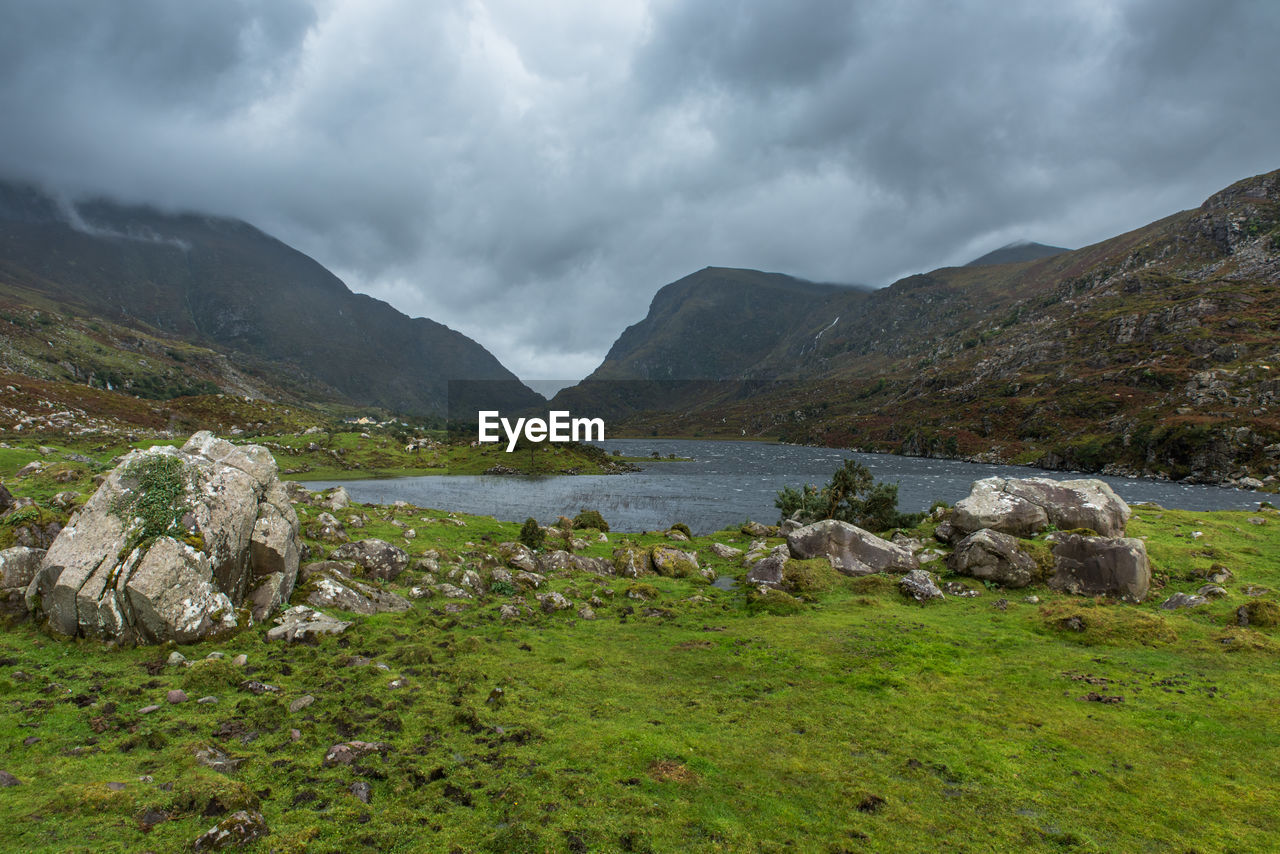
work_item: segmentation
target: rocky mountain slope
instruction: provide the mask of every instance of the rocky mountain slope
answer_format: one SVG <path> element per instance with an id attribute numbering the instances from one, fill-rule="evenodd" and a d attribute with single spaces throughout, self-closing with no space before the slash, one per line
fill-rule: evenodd
<path id="1" fill-rule="evenodd" d="M 140 396 L 158 398 L 222 390 L 281 399 L 324 400 L 373 406 L 408 414 L 444 414 L 450 379 L 493 380 L 490 390 L 503 406 L 531 406 L 541 401 L 478 343 L 432 320 L 405 316 L 382 301 L 354 293 L 317 262 L 244 222 L 191 214 L 178 215 L 102 201 L 68 205 L 30 186 L 0 182 L 0 368 L 46 379 L 72 380 L 105 388 L 123 387 Z"/>
<path id="2" fill-rule="evenodd" d="M 626 331 L 593 379 L 706 379 L 711 365 L 721 369 L 721 381 L 762 380 L 744 400 L 674 395 L 659 412 L 631 413 L 630 430 L 755 435 L 923 455 L 962 456 L 1063 468 L 1151 474 L 1205 482 L 1274 476 L 1280 456 L 1280 424 L 1274 414 L 1280 367 L 1280 171 L 1237 182 L 1200 206 L 1092 246 L 1021 263 L 945 268 L 909 277 L 878 291 L 837 289 L 784 302 L 766 297 L 749 272 L 733 272 L 740 304 L 771 305 L 753 327 L 770 330 L 762 341 L 743 334 L 743 321 L 721 322 L 716 310 L 686 309 L 691 290 L 677 283 L 661 290 L 646 320 Z M 685 349 L 677 360 L 660 358 L 674 336 Z"/>
<path id="3" fill-rule="evenodd" d="M 1026 241 L 1012 243 L 985 254 L 972 261 L 968 262 L 965 266 L 989 266 L 1030 261 L 1061 254 L 1071 250 L 1064 248 Z"/>

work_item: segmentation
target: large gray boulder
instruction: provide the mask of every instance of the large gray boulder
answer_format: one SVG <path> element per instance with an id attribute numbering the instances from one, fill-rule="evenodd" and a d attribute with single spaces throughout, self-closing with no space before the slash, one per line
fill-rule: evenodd
<path id="1" fill-rule="evenodd" d="M 255 445 L 237 446 L 203 431 L 192 436 L 182 448 L 162 447 L 130 452 L 56 538 L 27 590 L 27 606 L 56 634 L 138 642 L 192 642 L 264 619 L 290 596 L 296 577 L 301 546 L 298 518 L 278 478 L 274 460 L 266 449 Z"/>
<path id="2" fill-rule="evenodd" d="M 850 576 L 861 576 L 885 571 L 906 572 L 919 568 L 918 561 L 911 551 L 881 538 L 872 533 L 846 522 L 835 520 L 824 520 L 804 527 L 788 535 L 787 544 L 792 556 L 801 559 L 826 557 L 837 571 Z"/>
<path id="3" fill-rule="evenodd" d="M 970 495 L 956 504 L 949 521 L 954 529 L 966 535 L 982 529 L 989 529 L 1020 537 L 1029 537 L 1052 525 L 1063 530 L 1087 528 L 1106 538 L 1123 536 L 1131 508 L 1104 482 L 1095 478 L 1059 481 L 1047 478 L 1010 478 L 990 477 L 973 483 Z"/>
<path id="4" fill-rule="evenodd" d="M 26 591 L 35 577 L 46 554 L 46 550 L 19 546 L 0 551 L 0 616 L 11 618 L 22 618 L 27 612 L 25 601 Z"/>
<path id="5" fill-rule="evenodd" d="M 982 529 L 962 539 L 946 562 L 952 572 L 986 581 L 990 581 L 1011 588 L 1025 587 L 1035 579 L 1036 563 L 1019 545 L 1017 538 L 1004 533 Z"/>
<path id="6" fill-rule="evenodd" d="M 1065 592 L 1088 595 L 1114 595 L 1138 603 L 1147 597 L 1150 584 L 1150 566 L 1144 543 L 1141 539 L 1095 537 L 1072 534 L 1059 537 L 1053 549 L 1055 573 L 1049 582 L 1050 587 Z"/>

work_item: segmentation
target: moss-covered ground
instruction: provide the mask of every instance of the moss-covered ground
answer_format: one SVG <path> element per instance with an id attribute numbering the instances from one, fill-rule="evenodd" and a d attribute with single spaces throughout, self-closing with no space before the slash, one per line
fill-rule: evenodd
<path id="1" fill-rule="evenodd" d="M 1242 604 L 1275 602 L 1280 580 L 1280 515 L 1195 513 L 1139 507 L 1129 533 L 1147 538 L 1160 587 L 1143 606 L 1069 597 L 1038 588 L 987 591 L 922 607 L 901 597 L 892 578 L 846 579 L 808 562 L 790 568 L 799 602 L 777 609 L 696 579 L 603 577 L 578 571 L 551 576 L 537 592 L 511 587 L 475 600 L 419 599 L 407 613 L 357 617 L 347 633 L 311 644 L 266 643 L 263 625 L 219 642 L 180 647 L 111 648 L 95 641 L 57 642 L 24 623 L 0 631 L 0 766 L 20 783 L 0 790 L 0 849 L 8 851 L 183 851 L 225 813 L 250 804 L 261 809 L 272 832 L 251 851 L 1193 851 L 1259 851 L 1280 849 L 1280 796 L 1274 784 L 1280 718 L 1277 628 L 1237 627 L 1234 613 Z M 338 513 L 352 537 L 381 537 L 417 555 L 438 552 L 441 581 L 456 567 L 474 568 L 487 580 L 497 543 L 517 537 L 518 525 L 430 509 L 353 506 Z M 1196 590 L 1216 565 L 1230 569 L 1226 597 L 1190 612 L 1158 609 L 1170 592 Z M 748 537 L 728 530 L 684 544 L 722 575 L 741 577 L 743 568 L 710 552 L 712 541 L 745 547 Z M 323 767 L 330 746 L 353 739 L 386 744 L 386 750 L 348 766 Z M 590 539 L 585 555 L 607 557 L 618 545 L 668 542 L 663 534 L 609 533 L 607 543 Z M 559 590 L 576 608 L 545 615 L 534 595 Z M 225 754 L 233 767 L 213 771 L 195 757 L 210 746 Z M 403 594 L 426 578 L 417 562 L 390 587 Z M 217 665 L 166 666 L 174 648 L 193 662 L 224 652 Z M 502 604 L 529 605 L 518 620 L 499 619 Z M 582 619 L 576 609 L 594 595 L 596 620 Z M 370 784 L 368 805 L 350 792 L 357 780 Z M 178 687 L 191 699 L 171 706 L 165 692 Z M 304 527 L 323 508 L 301 504 Z M 250 680 L 279 689 L 255 695 Z M 315 703 L 290 711 L 307 694 Z"/>

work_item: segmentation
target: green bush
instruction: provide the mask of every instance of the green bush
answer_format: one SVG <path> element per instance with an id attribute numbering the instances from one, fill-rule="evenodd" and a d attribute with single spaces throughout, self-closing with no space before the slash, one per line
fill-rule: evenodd
<path id="1" fill-rule="evenodd" d="M 544 530 L 540 527 L 536 519 L 531 517 L 527 518 L 521 529 L 519 536 L 520 542 L 529 548 L 535 550 L 541 548 L 545 540 L 546 535 Z"/>
<path id="2" fill-rule="evenodd" d="M 912 527 L 923 518 L 923 514 L 903 514 L 897 510 L 898 486 L 875 481 L 869 470 L 857 461 L 849 459 L 837 470 L 828 484 L 820 490 L 808 483 L 800 490 L 785 486 L 778 494 L 775 503 L 785 519 L 800 511 L 803 520 L 809 522 L 827 519 L 844 521 L 875 532 L 898 528 Z"/>
<path id="3" fill-rule="evenodd" d="M 583 508 L 573 519 L 573 529 L 594 529 L 603 532 L 608 532 L 610 529 L 608 524 L 601 514 L 596 510 Z"/>
<path id="4" fill-rule="evenodd" d="M 689 527 L 685 524 L 681 522 L 676 522 L 670 526 L 669 530 L 674 531 L 678 531 L 682 533 L 687 537 L 691 539 L 693 535 Z"/>

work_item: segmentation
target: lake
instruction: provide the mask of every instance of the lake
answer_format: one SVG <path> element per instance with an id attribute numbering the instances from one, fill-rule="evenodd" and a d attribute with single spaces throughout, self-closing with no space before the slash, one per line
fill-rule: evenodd
<path id="1" fill-rule="evenodd" d="M 357 502 L 386 503 L 401 500 L 423 507 L 490 516 L 507 521 L 522 521 L 531 515 L 546 525 L 561 515 L 573 516 L 584 507 L 599 510 L 615 531 L 660 530 L 682 521 L 699 535 L 752 519 L 771 525 L 779 519 L 773 500 L 782 486 L 824 485 L 843 460 L 853 457 L 865 465 L 878 480 L 899 484 L 899 509 L 909 512 L 927 509 L 936 499 L 953 503 L 967 495 L 973 481 L 987 476 L 1073 478 L 1092 476 L 1019 467 L 979 464 L 770 443 L 698 440 L 616 439 L 597 444 L 630 457 L 673 454 L 690 460 L 644 462 L 643 472 L 621 475 L 542 477 L 496 476 L 433 476 L 360 480 L 306 482 L 312 491 L 342 484 Z M 1150 501 L 1172 508 L 1195 510 L 1256 509 L 1259 500 L 1271 497 L 1241 490 L 1140 479 L 1101 477 L 1128 503 Z"/>

